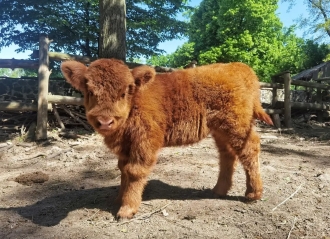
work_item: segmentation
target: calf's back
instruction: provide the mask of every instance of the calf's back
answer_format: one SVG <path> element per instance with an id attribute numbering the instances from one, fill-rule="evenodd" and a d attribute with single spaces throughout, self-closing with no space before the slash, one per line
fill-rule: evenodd
<path id="1" fill-rule="evenodd" d="M 254 101 L 259 100 L 259 85 L 257 77 L 249 67 L 241 63 L 232 63 L 228 64 L 217 64 L 172 72 L 173 73 L 157 74 L 154 81 L 147 87 L 141 90 L 134 101 L 134 105 L 146 114 L 150 114 L 149 119 L 153 121 L 159 120 L 158 124 L 162 127 L 164 138 L 164 146 L 182 145 L 194 143 L 206 137 L 211 129 L 212 130 L 240 125 L 240 120 L 244 121 L 244 125 L 249 128 L 253 121 L 253 113 Z"/>

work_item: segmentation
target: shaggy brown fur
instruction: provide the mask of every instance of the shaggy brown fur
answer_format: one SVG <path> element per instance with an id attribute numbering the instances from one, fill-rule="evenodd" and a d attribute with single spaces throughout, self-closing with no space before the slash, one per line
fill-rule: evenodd
<path id="1" fill-rule="evenodd" d="M 123 62 L 113 59 L 100 59 L 95 61 L 88 67 L 78 62 L 72 61 L 64 62 L 61 67 L 63 73 L 68 82 L 77 89 L 83 92 L 87 118 L 89 122 L 97 132 L 104 136 L 104 140 L 109 149 L 119 156 L 118 165 L 121 172 L 121 185 L 118 200 L 121 204 L 117 217 L 121 218 L 131 218 L 137 211 L 141 202 L 143 190 L 147 182 L 147 177 L 157 160 L 157 153 L 162 147 L 191 144 L 199 141 L 211 133 L 219 150 L 220 156 L 220 171 L 218 180 L 213 190 L 216 195 L 225 196 L 231 187 L 233 174 L 237 160 L 241 161 L 246 173 L 246 188 L 245 196 L 251 200 L 260 199 L 262 194 L 262 183 L 259 170 L 259 160 L 260 142 L 259 137 L 253 128 L 255 117 L 269 124 L 273 124 L 270 118 L 263 110 L 259 99 L 259 83 L 257 77 L 251 68 L 241 63 L 216 64 L 156 75 L 154 69 L 147 66 L 138 67 L 130 71 Z"/>

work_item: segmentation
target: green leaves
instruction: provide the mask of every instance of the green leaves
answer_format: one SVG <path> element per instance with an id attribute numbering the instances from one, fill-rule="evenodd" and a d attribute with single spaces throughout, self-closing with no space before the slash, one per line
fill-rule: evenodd
<path id="1" fill-rule="evenodd" d="M 172 67 L 181 68 L 189 64 L 192 60 L 196 60 L 198 58 L 197 57 L 194 53 L 194 43 L 186 43 L 179 47 L 173 54 L 165 55 L 154 55 L 150 58 L 147 60 L 147 64 L 149 64 L 159 66 Z"/>
<path id="2" fill-rule="evenodd" d="M 191 23 L 192 27 L 189 36 L 190 41 L 195 42 L 195 50 L 199 56 L 199 63 L 204 64 L 216 62 L 227 62 L 238 61 L 246 63 L 253 67 L 261 78 L 268 78 L 270 73 L 276 73 L 277 69 L 272 66 L 272 62 L 278 58 L 281 45 L 278 38 L 281 34 L 282 25 L 275 13 L 277 6 L 277 1 L 269 0 L 223 0 L 219 1 L 211 0 L 204 0 L 191 18 Z M 201 29 L 195 32 L 196 27 Z"/>

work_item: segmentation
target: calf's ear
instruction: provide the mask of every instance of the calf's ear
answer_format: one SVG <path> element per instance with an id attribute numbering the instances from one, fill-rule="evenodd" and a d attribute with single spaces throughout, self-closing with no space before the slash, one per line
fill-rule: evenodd
<path id="1" fill-rule="evenodd" d="M 132 70 L 132 74 L 135 81 L 135 85 L 139 87 L 148 83 L 154 80 L 156 74 L 155 70 L 151 67 L 147 66 L 139 66 L 141 67 L 137 67 Z"/>
<path id="2" fill-rule="evenodd" d="M 86 88 L 86 81 L 84 77 L 85 72 L 87 71 L 87 67 L 83 64 L 79 62 L 75 61 L 66 61 L 61 64 L 61 70 L 64 76 L 68 83 L 69 83 L 76 89 L 80 91 L 84 92 Z"/>

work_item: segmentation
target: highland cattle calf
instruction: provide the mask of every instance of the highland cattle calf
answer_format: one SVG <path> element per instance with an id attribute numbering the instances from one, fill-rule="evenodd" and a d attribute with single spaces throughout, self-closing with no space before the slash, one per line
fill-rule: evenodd
<path id="1" fill-rule="evenodd" d="M 130 218 L 137 212 L 142 199 L 142 194 L 147 181 L 147 177 L 157 160 L 157 153 L 162 147 L 171 146 L 187 145 L 200 141 L 211 132 L 220 153 L 220 170 L 218 180 L 213 190 L 216 195 L 225 196 L 231 187 L 236 161 L 241 161 L 246 174 L 246 198 L 250 200 L 256 200 L 261 198 L 263 189 L 259 166 L 260 139 L 254 128 L 254 119 L 260 119 L 271 125 L 271 119 L 262 109 L 259 97 L 259 80 L 251 68 L 242 63 L 214 64 L 162 74 L 156 74 L 153 68 L 146 66 L 135 67 L 132 71 L 121 61 L 113 59 L 100 59 L 91 63 L 88 67 L 81 63 L 73 61 L 63 62 L 61 69 L 67 81 L 75 88 L 84 94 L 84 104 L 88 121 L 97 132 L 104 137 L 104 141 L 108 148 L 118 156 L 118 166 L 121 171 L 121 185 L 117 200 L 121 205 L 117 218 Z"/>

